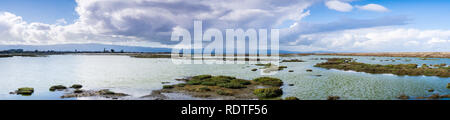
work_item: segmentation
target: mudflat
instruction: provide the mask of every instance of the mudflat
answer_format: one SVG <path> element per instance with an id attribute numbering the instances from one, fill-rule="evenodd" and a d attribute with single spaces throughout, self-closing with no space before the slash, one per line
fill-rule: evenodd
<path id="1" fill-rule="evenodd" d="M 380 52 L 378 53 L 315 53 L 315 55 L 328 55 L 347 56 L 375 56 L 392 57 L 415 57 L 434 58 L 450 58 L 450 52 Z"/>

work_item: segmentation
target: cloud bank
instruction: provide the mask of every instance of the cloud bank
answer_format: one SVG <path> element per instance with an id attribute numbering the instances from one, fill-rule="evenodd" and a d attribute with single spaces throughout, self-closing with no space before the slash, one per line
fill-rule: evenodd
<path id="1" fill-rule="evenodd" d="M 426 51 L 430 52 L 435 51 L 449 51 L 450 39 L 450 30 L 427 30 L 411 29 L 388 27 L 376 27 L 374 28 L 365 28 L 331 32 L 321 33 L 307 34 L 299 36 L 296 41 L 289 43 L 292 45 L 286 48 L 291 49 L 301 49 L 304 51 L 334 51 L 353 52 L 358 51 L 387 52 L 406 52 L 410 51 L 415 52 Z"/>

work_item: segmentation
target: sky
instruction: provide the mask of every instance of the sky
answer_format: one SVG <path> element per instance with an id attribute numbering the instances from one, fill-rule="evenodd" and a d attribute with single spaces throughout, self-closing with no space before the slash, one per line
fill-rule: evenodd
<path id="1" fill-rule="evenodd" d="M 182 27 L 192 31 L 194 20 L 202 20 L 204 29 L 215 28 L 222 30 L 229 29 L 258 29 L 262 28 L 269 29 L 275 28 L 280 30 L 280 49 L 284 50 L 304 52 L 319 51 L 344 52 L 450 52 L 450 14 L 450 1 L 446 0 L 315 0 L 194 0 L 187 1 L 181 0 L 50 0 L 1 0 L 0 6 L 0 45 L 47 45 L 70 44 L 106 44 L 130 46 L 157 47 L 172 47 L 175 43 L 170 41 L 170 34 Z"/>

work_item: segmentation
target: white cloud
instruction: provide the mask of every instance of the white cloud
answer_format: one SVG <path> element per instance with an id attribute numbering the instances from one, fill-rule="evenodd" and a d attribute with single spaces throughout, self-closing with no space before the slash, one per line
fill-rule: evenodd
<path id="1" fill-rule="evenodd" d="M 356 8 L 363 10 L 373 11 L 380 12 L 385 12 L 389 11 L 388 9 L 383 6 L 376 4 L 366 4 L 368 5 L 360 6 L 356 6 Z"/>
<path id="2" fill-rule="evenodd" d="M 348 3 L 339 1 L 337 0 L 332 0 L 325 2 L 325 5 L 330 9 L 342 12 L 348 12 L 352 10 L 353 8 L 353 6 Z"/>
<path id="3" fill-rule="evenodd" d="M 56 25 L 62 25 L 67 24 L 67 21 L 63 18 L 56 20 Z"/>
<path id="4" fill-rule="evenodd" d="M 283 47 L 287 49 L 295 49 L 301 51 L 325 51 L 348 52 L 390 52 L 423 51 L 450 51 L 450 30 L 429 30 L 409 29 L 389 27 L 379 27 L 375 28 L 369 28 L 348 30 L 333 32 L 309 34 L 299 36 L 295 42 L 289 43 L 293 46 Z"/>
<path id="5" fill-rule="evenodd" d="M 281 2 L 277 0 L 248 0 L 244 1 L 238 0 L 231 0 L 227 1 L 217 0 L 199 0 L 195 2 L 180 0 L 118 0 L 76 0 L 77 6 L 75 10 L 80 17 L 71 24 L 69 24 L 63 19 L 57 20 L 55 24 L 50 24 L 36 23 L 24 21 L 21 17 L 8 12 L 0 13 L 0 36 L 1 34 L 0 44 L 28 44 L 32 45 L 43 44 L 87 43 L 131 44 L 150 45 L 159 43 L 166 44 L 170 43 L 170 35 L 174 27 L 182 27 L 188 29 L 192 29 L 194 20 L 203 20 L 203 25 L 204 29 L 211 27 L 222 29 L 231 28 L 270 28 L 287 20 L 299 21 L 304 17 L 309 15 L 309 11 L 303 11 L 316 1 L 312 0 L 305 0 Z"/>

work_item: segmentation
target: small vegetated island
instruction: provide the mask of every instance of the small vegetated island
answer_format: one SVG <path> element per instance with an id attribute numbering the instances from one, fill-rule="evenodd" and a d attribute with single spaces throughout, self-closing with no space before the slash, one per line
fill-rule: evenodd
<path id="1" fill-rule="evenodd" d="M 190 95 L 194 97 L 206 98 L 215 99 L 227 99 L 231 100 L 242 99 L 255 99 L 272 100 L 270 99 L 280 100 L 283 93 L 282 89 L 279 87 L 283 85 L 283 81 L 277 78 L 267 77 L 261 77 L 250 80 L 239 79 L 235 77 L 229 76 L 199 75 L 184 79 L 178 79 L 184 81 L 184 83 L 175 84 L 173 85 L 164 85 L 162 90 L 153 91 L 152 95 L 145 96 L 147 97 L 157 97 L 160 99 L 164 99 L 164 96 L 160 93 L 182 93 Z M 292 100 L 298 98 L 288 97 L 286 99 Z"/>
<path id="2" fill-rule="evenodd" d="M 380 74 L 389 73 L 397 75 L 405 75 L 416 76 L 423 75 L 427 76 L 450 77 L 450 67 L 445 64 L 441 64 L 432 66 L 429 66 L 425 64 L 419 67 L 417 64 L 401 64 L 391 65 L 369 64 L 357 62 L 354 59 L 350 58 L 330 58 L 325 62 L 316 64 L 315 67 L 319 67 L 329 69 L 347 70 L 351 70 L 359 72 L 363 72 L 376 74 Z"/>

